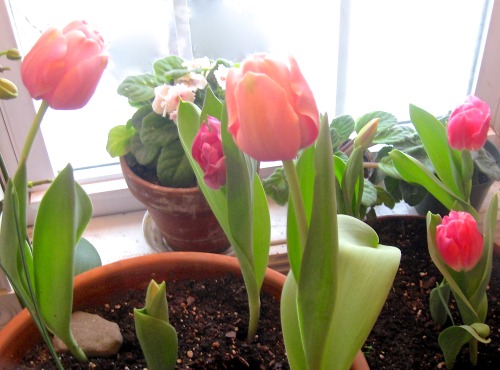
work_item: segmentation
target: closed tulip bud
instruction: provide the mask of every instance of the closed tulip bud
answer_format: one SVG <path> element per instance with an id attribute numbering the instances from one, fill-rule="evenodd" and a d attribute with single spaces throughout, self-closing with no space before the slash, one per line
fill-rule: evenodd
<path id="1" fill-rule="evenodd" d="M 208 116 L 207 121 L 202 124 L 193 142 L 192 149 L 192 155 L 204 172 L 204 180 L 207 186 L 213 189 L 218 189 L 226 184 L 226 173 L 225 158 L 222 145 L 220 122 L 214 117 Z"/>
<path id="2" fill-rule="evenodd" d="M 313 144 L 318 136 L 319 128 L 319 114 L 313 94 L 302 74 L 294 58 L 290 57 L 288 65 L 265 54 L 254 54 L 243 61 L 240 68 L 229 70 L 226 82 L 226 99 L 228 114 L 228 130 L 233 136 L 238 147 L 253 158 L 262 161 L 291 160 L 296 157 L 299 150 Z"/>
<path id="3" fill-rule="evenodd" d="M 13 48 L 7 50 L 6 55 L 9 60 L 19 60 L 22 58 L 20 53 L 17 49 Z"/>
<path id="4" fill-rule="evenodd" d="M 469 213 L 464 212 L 450 211 L 449 215 L 444 217 L 441 224 L 436 227 L 436 240 L 437 248 L 443 260 L 449 267 L 458 272 L 471 270 L 480 260 L 483 250 L 483 238 L 478 229 L 476 221 Z"/>
<path id="5" fill-rule="evenodd" d="M 74 21 L 62 29 L 51 28 L 44 32 L 40 38 L 23 60 L 21 68 L 22 79 L 31 96 L 35 99 L 44 99 L 52 109 L 77 109 L 83 107 L 89 100 L 93 94 L 104 70 L 108 62 L 108 57 L 104 52 L 104 41 L 100 34 L 89 26 L 85 21 Z"/>
<path id="6" fill-rule="evenodd" d="M 18 91 L 16 85 L 9 80 L 4 78 L 0 78 L 0 99 L 5 100 L 16 98 L 18 95 Z"/>
<path id="7" fill-rule="evenodd" d="M 448 121 L 447 130 L 449 144 L 453 149 L 462 150 L 476 151 L 483 147 L 487 139 L 490 121 L 490 109 L 487 103 L 474 96 L 469 96 L 464 103 L 455 109 L 451 114 Z"/>
<path id="8" fill-rule="evenodd" d="M 365 150 L 369 148 L 373 143 L 373 138 L 375 137 L 380 119 L 378 118 L 374 118 L 367 123 L 360 131 L 356 137 L 354 141 L 354 146 L 363 148 Z"/>

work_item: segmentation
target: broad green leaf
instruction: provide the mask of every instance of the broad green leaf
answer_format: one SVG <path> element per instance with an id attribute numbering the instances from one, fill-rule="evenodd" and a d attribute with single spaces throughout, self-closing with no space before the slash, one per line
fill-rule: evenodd
<path id="1" fill-rule="evenodd" d="M 71 166 L 69 164 L 56 178 L 45 194 L 40 204 L 35 224 L 33 237 L 34 253 L 35 288 L 40 310 L 48 328 L 67 344 L 68 348 L 78 357 L 85 358 L 85 356 L 74 340 L 70 328 L 73 293 L 73 263 L 76 243 L 92 215 L 92 208 L 90 200 L 79 186 L 75 183 Z"/>
<path id="2" fill-rule="evenodd" d="M 494 181 L 500 181 L 500 169 L 498 161 L 494 158 L 492 154 L 488 152 L 485 148 L 481 148 L 475 155 L 474 162 L 477 167 L 479 171 L 488 176 L 488 178 Z"/>
<path id="3" fill-rule="evenodd" d="M 380 126 L 375 137 L 373 141 L 375 144 L 394 145 L 398 149 L 403 150 L 405 148 L 417 146 L 422 146 L 420 139 L 417 133 L 413 127 L 408 125 L 401 124 L 393 126 L 389 129 L 381 131 Z"/>
<path id="4" fill-rule="evenodd" d="M 130 150 L 132 154 L 138 163 L 144 166 L 147 166 L 151 164 L 156 160 L 160 153 L 161 147 L 159 146 L 147 146 L 142 143 L 139 136 L 136 135 L 132 138 L 130 146 Z"/>
<path id="5" fill-rule="evenodd" d="M 153 112 L 143 118 L 142 125 L 140 132 L 140 138 L 144 145 L 153 146 L 167 146 L 178 139 L 178 130 L 176 124 L 168 118 L 162 116 Z"/>
<path id="6" fill-rule="evenodd" d="M 281 294 L 280 309 L 280 313 L 283 336 L 289 364 L 292 370 L 307 370 L 306 358 L 302 341 L 301 331 L 299 323 L 297 304 L 297 292 L 298 288 L 292 271 L 290 270 L 288 274 Z"/>
<path id="7" fill-rule="evenodd" d="M 130 76 L 124 79 L 119 86 L 117 91 L 119 95 L 127 97 L 131 103 L 148 101 L 154 98 L 154 88 L 162 83 L 153 75 L 149 74 L 142 74 L 144 75 Z"/>
<path id="8" fill-rule="evenodd" d="M 375 111 L 365 114 L 357 119 L 355 126 L 356 133 L 359 133 L 362 128 L 373 119 L 378 118 L 379 120 L 378 128 L 377 132 L 379 133 L 381 132 L 392 131 L 394 127 L 397 123 L 397 118 L 390 113 L 381 111 Z"/>
<path id="9" fill-rule="evenodd" d="M 282 167 L 277 167 L 271 175 L 264 179 L 263 180 L 263 184 L 266 194 L 278 204 L 278 205 L 283 206 L 288 202 L 289 194 L 289 189 L 284 170 Z"/>
<path id="10" fill-rule="evenodd" d="M 188 69 L 182 65 L 184 63 L 184 59 L 175 55 L 171 55 L 155 61 L 153 65 L 153 69 L 156 76 L 165 82 L 170 82 L 173 80 L 185 75 Z"/>
<path id="11" fill-rule="evenodd" d="M 435 171 L 440 180 L 448 186 L 453 193 L 459 197 L 464 197 L 462 190 L 459 186 L 456 176 L 458 172 L 456 165 L 459 160 L 459 153 L 449 148 L 445 126 L 432 115 L 424 110 L 413 105 L 410 105 L 410 117 L 419 135 L 427 153 L 433 165 Z"/>
<path id="12" fill-rule="evenodd" d="M 334 140 L 337 145 L 334 145 L 334 142 L 332 140 L 332 144 L 335 148 L 341 143 L 349 139 L 350 135 L 354 132 L 355 122 L 353 118 L 349 115 L 342 115 L 333 119 L 330 124 L 330 129 L 331 131 L 335 130 L 336 139 Z"/>
<path id="13" fill-rule="evenodd" d="M 303 253 L 297 297 L 299 318 L 306 360 L 309 369 L 320 369 L 319 365 L 325 355 L 324 347 L 337 299 L 338 277 L 338 239 L 336 199 L 332 148 L 326 120 L 321 121 L 319 137 L 316 144 L 314 188 L 311 219 L 305 247 Z"/>
<path id="14" fill-rule="evenodd" d="M 306 216 L 309 221 L 310 218 L 313 200 L 314 184 L 314 175 L 315 171 L 314 166 L 314 157 L 315 149 L 313 145 L 301 152 L 296 167 L 299 179 L 301 191 L 305 209 L 307 214 Z M 298 231 L 297 222 L 292 199 L 289 200 L 287 215 L 287 251 L 291 269 L 295 275 L 295 279 L 299 280 L 302 260 L 303 246 L 301 245 Z"/>
<path id="15" fill-rule="evenodd" d="M 450 295 L 450 286 L 444 282 L 432 289 L 429 300 L 430 306 L 430 311 L 432 319 L 442 325 L 446 323 L 447 318 L 450 317 L 452 321 L 453 319 L 450 312 L 448 307 Z"/>
<path id="16" fill-rule="evenodd" d="M 158 158 L 157 167 L 157 173 L 160 184 L 164 186 L 173 187 L 191 187 L 196 185 L 196 178 L 180 140 L 172 141 L 168 146 L 163 147 Z"/>
<path id="17" fill-rule="evenodd" d="M 439 336 L 438 341 L 444 355 L 447 368 L 452 369 L 457 356 L 464 345 L 474 338 L 479 341 L 484 343 L 488 343 L 492 340 L 484 340 L 476 331 L 473 326 L 461 325 L 463 326 L 451 326 L 442 331 Z"/>
<path id="18" fill-rule="evenodd" d="M 362 346 L 370 332 L 384 304 L 391 287 L 399 265 L 401 252 L 398 248 L 378 244 L 378 237 L 375 231 L 365 223 L 349 216 L 339 215 L 339 246 L 338 275 L 339 279 L 337 296 L 334 314 L 329 331 L 329 337 L 326 343 L 324 358 L 320 369 L 327 370 L 348 369 L 352 362 L 357 352 Z"/>
<path id="19" fill-rule="evenodd" d="M 389 154 L 398 172 L 407 182 L 421 185 L 425 188 L 446 207 L 451 210 L 458 206 L 460 210 L 464 210 L 474 215 L 478 214 L 466 201 L 460 198 L 454 193 L 433 174 L 418 161 L 398 150 L 392 150 Z"/>
<path id="20" fill-rule="evenodd" d="M 102 265 L 101 259 L 97 251 L 93 245 L 86 239 L 82 237 L 78 242 L 76 247 L 74 261 L 74 269 L 73 275 L 75 276 L 79 274 L 94 268 Z"/>
<path id="21" fill-rule="evenodd" d="M 107 152 L 113 157 L 118 157 L 122 156 L 126 154 L 130 151 L 130 145 L 132 139 L 136 133 L 135 129 L 126 125 L 120 125 L 114 127 L 109 131 L 107 144 L 106 147 Z"/>

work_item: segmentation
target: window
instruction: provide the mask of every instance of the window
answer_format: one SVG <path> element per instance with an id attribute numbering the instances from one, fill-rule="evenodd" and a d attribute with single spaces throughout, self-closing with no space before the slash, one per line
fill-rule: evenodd
<path id="1" fill-rule="evenodd" d="M 50 178 L 70 160 L 79 180 L 97 189 L 94 195 L 95 215 L 123 211 L 140 207 L 129 195 L 120 179 L 121 172 L 116 160 L 109 157 L 105 149 L 109 128 L 126 121 L 133 111 L 125 99 L 116 93 L 117 86 L 126 75 L 148 71 L 152 62 L 159 57 L 173 53 L 186 57 L 197 56 L 225 57 L 237 61 L 251 52 L 264 51 L 295 55 L 316 96 L 321 112 L 328 112 L 331 117 L 345 113 L 357 116 L 372 110 L 385 110 L 393 113 L 401 120 L 407 119 L 408 103 L 414 103 L 436 114 L 444 114 L 475 90 L 479 72 L 478 95 L 489 101 L 495 113 L 499 100 L 499 81 L 494 67 L 500 59 L 492 38 L 486 39 L 491 13 L 491 27 L 500 27 L 500 5 L 493 6 L 494 1 L 462 0 L 398 0 L 364 1 L 337 0 L 326 2 L 319 0 L 300 1 L 260 0 L 89 0 L 84 2 L 69 0 L 24 1 L 4 0 L 0 3 L 0 50 L 17 45 L 24 54 L 49 25 L 63 26 L 74 18 L 82 18 L 99 28 L 109 45 L 110 64 L 91 102 L 80 111 L 48 111 L 29 165 L 30 180 Z M 16 158 L 36 108 L 26 109 L 32 101 L 22 87 L 21 96 L 13 101 L 0 101 L 0 149 L 10 168 L 15 168 Z M 21 87 L 18 67 L 14 66 L 9 76 Z"/>

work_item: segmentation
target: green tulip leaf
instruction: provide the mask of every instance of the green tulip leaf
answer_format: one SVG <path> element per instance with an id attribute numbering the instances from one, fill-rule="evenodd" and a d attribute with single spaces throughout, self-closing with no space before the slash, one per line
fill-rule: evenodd
<path id="1" fill-rule="evenodd" d="M 461 348 L 473 338 L 483 343 L 488 343 L 492 340 L 485 340 L 473 326 L 476 324 L 472 326 L 465 325 L 457 326 L 451 326 L 442 331 L 439 336 L 438 341 L 445 358 L 446 366 L 448 369 L 452 369 L 457 356 L 460 352 Z M 479 325 L 481 326 L 475 326 L 478 330 L 483 332 L 485 331 L 484 324 Z"/>
<path id="2" fill-rule="evenodd" d="M 70 324 L 73 299 L 73 264 L 76 244 L 92 215 L 92 205 L 87 195 L 79 185 L 74 181 L 72 167 L 69 165 L 61 171 L 47 191 L 40 204 L 34 228 L 33 239 L 33 259 L 35 275 L 35 290 L 41 313 L 48 328 L 64 342 L 75 356 L 81 359 L 86 357 L 75 341 L 71 333 Z M 59 257 L 54 259 L 54 254 Z"/>
<path id="3" fill-rule="evenodd" d="M 94 268 L 102 265 L 101 259 L 95 247 L 85 238 L 81 237 L 76 246 L 74 261 L 74 270 L 73 275 L 75 276 L 79 274 Z"/>
<path id="4" fill-rule="evenodd" d="M 450 295 L 450 286 L 444 282 L 432 289 L 429 300 L 430 300 L 430 311 L 432 319 L 438 323 L 444 325 L 449 317 L 453 323 L 453 319 L 448 307 Z"/>
<path id="5" fill-rule="evenodd" d="M 175 368 L 177 359 L 178 349 L 178 338 L 175 328 L 169 323 L 168 306 L 166 295 L 166 286 L 164 281 L 158 285 L 153 279 L 149 285 L 147 290 L 145 307 L 141 309 L 134 309 L 134 318 L 137 336 L 146 360 L 149 370 L 171 370 Z"/>

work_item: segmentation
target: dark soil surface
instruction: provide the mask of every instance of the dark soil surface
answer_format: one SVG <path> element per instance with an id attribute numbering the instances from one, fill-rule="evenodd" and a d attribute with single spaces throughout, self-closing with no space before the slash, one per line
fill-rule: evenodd
<path id="1" fill-rule="evenodd" d="M 248 312 L 246 292 L 241 280 L 228 276 L 222 279 L 197 282 L 167 282 L 167 287 L 171 324 L 177 329 L 179 340 L 178 369 L 289 369 L 285 354 L 279 316 L 279 302 L 263 293 L 260 326 L 256 337 L 251 342 L 245 341 Z M 107 319 L 119 323 L 124 340 L 118 355 L 109 359 L 93 358 L 90 364 L 78 364 L 71 355 L 65 354 L 61 356 L 65 369 L 146 369 L 146 364 L 136 338 L 133 317 L 133 307 L 141 308 L 144 306 L 145 292 L 132 291 L 126 296 L 89 312 L 95 312 Z M 18 369 L 51 369 L 55 368 L 43 344 L 25 356 L 26 364 Z"/>
<path id="2" fill-rule="evenodd" d="M 438 344 L 438 336 L 441 329 L 430 317 L 428 299 L 431 289 L 441 280 L 442 276 L 432 263 L 428 254 L 424 218 L 419 218 L 413 226 L 399 220 L 376 221 L 371 225 L 379 234 L 382 244 L 398 246 L 402 252 L 402 260 L 391 292 L 378 320 L 363 349 L 371 370 L 446 369 L 443 356 Z M 454 370 L 474 369 L 485 370 L 500 370 L 500 257 L 495 255 L 488 294 L 489 308 L 487 322 L 491 329 L 491 344 L 479 344 L 479 363 L 477 367 L 470 366 L 468 362 L 467 346 L 463 346 L 462 355 L 455 365 Z M 457 316 L 454 322 L 460 322 Z"/>

